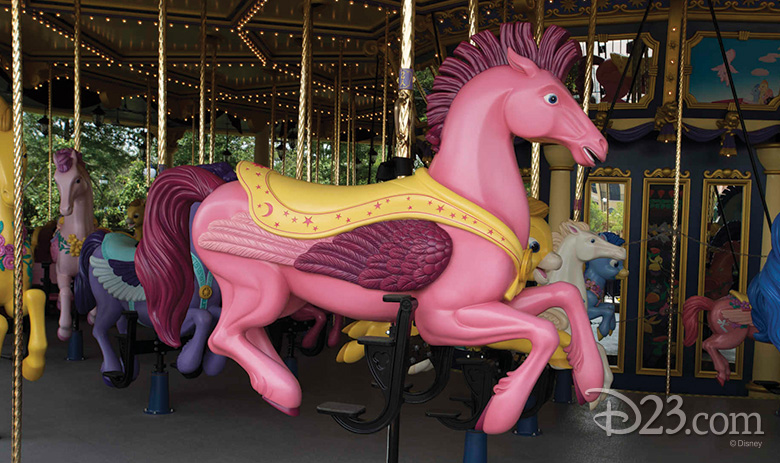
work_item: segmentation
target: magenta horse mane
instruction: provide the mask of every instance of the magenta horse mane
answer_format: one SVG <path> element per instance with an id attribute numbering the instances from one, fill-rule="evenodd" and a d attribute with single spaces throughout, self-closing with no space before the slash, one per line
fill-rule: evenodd
<path id="1" fill-rule="evenodd" d="M 82 156 L 80 152 L 70 148 L 66 148 L 57 151 L 54 155 L 54 160 L 57 170 L 62 173 L 68 172 L 72 168 L 73 164 L 73 156 L 75 155 L 76 159 L 78 163 L 83 163 Z"/>
<path id="2" fill-rule="evenodd" d="M 432 93 L 428 97 L 427 115 L 429 128 L 426 138 L 432 145 L 434 150 L 438 150 L 442 128 L 447 114 L 454 99 L 462 87 L 473 78 L 482 72 L 494 67 L 508 65 L 507 50 L 510 48 L 518 54 L 531 60 L 541 69 L 546 70 L 563 80 L 573 65 L 581 56 L 581 51 L 577 41 L 569 40 L 570 34 L 564 29 L 554 25 L 547 28 L 538 47 L 533 37 L 531 23 L 502 23 L 500 30 L 500 38 L 489 31 L 483 31 L 471 37 L 475 45 L 464 41 L 454 50 L 454 57 L 447 57 L 439 68 L 439 74 L 435 79 Z"/>

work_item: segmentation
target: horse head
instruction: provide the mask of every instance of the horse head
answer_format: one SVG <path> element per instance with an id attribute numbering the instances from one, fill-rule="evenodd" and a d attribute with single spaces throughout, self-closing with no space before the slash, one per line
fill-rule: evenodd
<path id="1" fill-rule="evenodd" d="M 54 178 L 60 193 L 60 214 L 67 217 L 73 213 L 73 207 L 75 199 L 91 193 L 91 181 L 88 175 L 81 153 L 72 149 L 63 149 L 54 154 L 54 160 L 56 167 Z"/>
<path id="2" fill-rule="evenodd" d="M 581 262 L 589 262 L 601 258 L 607 258 L 622 261 L 626 259 L 626 251 L 623 247 L 610 243 L 604 236 L 593 233 L 590 229 L 588 225 L 582 222 L 575 222 L 570 220 L 562 223 L 559 228 L 559 234 L 557 240 L 562 244 L 556 248 L 566 245 L 574 250 L 577 260 Z"/>
<path id="3" fill-rule="evenodd" d="M 553 241 L 551 228 L 544 218 L 547 214 L 549 209 L 546 204 L 533 198 L 529 198 L 529 208 L 531 216 L 530 221 L 530 230 L 528 247 L 533 253 L 531 259 L 532 264 L 529 268 L 533 269 L 526 276 L 526 280 L 530 281 L 534 281 L 538 284 L 543 285 L 547 284 L 549 280 L 548 272 L 560 269 L 562 262 L 560 255 L 553 251 Z"/>
<path id="4" fill-rule="evenodd" d="M 7 155 L 0 156 L 0 195 L 2 198 L 2 202 L 8 207 L 13 207 L 14 197 L 14 158 L 13 153 L 7 153 Z M 26 146 L 23 149 L 23 160 L 22 173 L 26 171 L 27 164 L 26 153 Z"/>
<path id="5" fill-rule="evenodd" d="M 586 263 L 586 271 L 592 272 L 606 280 L 623 279 L 627 277 L 629 272 L 624 267 L 624 261 L 620 259 L 606 257 L 595 259 Z M 611 244 L 617 246 L 621 246 L 626 242 L 620 236 L 612 232 L 603 232 L 598 235 Z"/>
<path id="6" fill-rule="evenodd" d="M 126 223 L 129 229 L 141 229 L 143 225 L 146 201 L 145 199 L 135 199 L 128 205 L 127 210 Z"/>

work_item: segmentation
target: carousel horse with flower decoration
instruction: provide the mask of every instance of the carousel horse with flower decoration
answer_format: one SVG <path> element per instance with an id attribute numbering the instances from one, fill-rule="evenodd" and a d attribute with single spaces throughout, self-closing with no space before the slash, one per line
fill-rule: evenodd
<path id="1" fill-rule="evenodd" d="M 600 257 L 586 263 L 586 269 L 584 275 L 587 292 L 587 305 L 588 315 L 591 320 L 601 318 L 597 332 L 599 340 L 607 336 L 611 335 L 616 326 L 615 307 L 614 303 L 604 302 L 606 283 L 616 279 L 623 279 L 628 276 L 628 270 L 624 268 L 624 260 L 607 257 Z M 625 240 L 615 233 L 609 232 L 603 232 L 598 235 L 614 246 L 623 246 Z"/>
<path id="2" fill-rule="evenodd" d="M 13 215 L 14 211 L 14 178 L 13 157 L 9 151 L 0 157 L 0 236 L 0 303 L 4 308 L 9 317 L 14 317 L 14 268 L 18 265 L 22 266 L 23 312 L 30 319 L 30 331 L 27 349 L 28 354 L 22 363 L 22 373 L 24 378 L 31 381 L 39 380 L 44 371 L 47 345 L 44 316 L 46 300 L 44 292 L 39 289 L 30 289 L 33 265 L 29 242 L 26 238 L 22 262 L 15 262 Z M 13 147 L 10 114 L 0 116 L 0 147 Z M 0 350 L 8 328 L 8 323 L 5 317 L 0 315 Z M 3 128 L 6 120 L 8 126 Z"/>
<path id="3" fill-rule="evenodd" d="M 110 233 L 100 230 L 90 234 L 84 242 L 79 261 L 79 272 L 75 280 L 75 301 L 78 312 L 84 314 L 94 309 L 94 324 L 92 332 L 100 347 L 103 355 L 101 373 L 124 372 L 124 368 L 111 343 L 109 331 L 115 324 L 121 333 L 126 333 L 126 323 L 121 313 L 128 310 L 137 312 L 142 325 L 151 326 L 144 290 L 136 274 L 134 259 L 139 241 L 122 232 Z M 183 346 L 176 362 L 176 368 L 186 377 L 197 377 L 202 371 L 211 377 L 222 371 L 226 359 L 208 349 L 207 340 L 220 316 L 221 308 L 221 291 L 209 269 L 198 256 L 193 246 L 189 251 L 190 265 L 195 269 L 193 278 L 194 290 L 190 297 L 186 314 L 181 330 L 181 336 L 192 336 Z M 224 181 L 229 182 L 237 180 L 234 171 L 225 163 L 197 167 L 220 177 Z M 189 217 L 193 216 L 199 205 L 195 204 L 189 207 Z M 107 385 L 113 385 L 109 375 L 103 375 Z M 189 225 L 185 233 L 189 233 Z"/>
<path id="4" fill-rule="evenodd" d="M 581 53 L 578 44 L 560 27 L 550 26 L 537 47 L 530 23 L 502 24 L 500 39 L 487 30 L 471 37 L 475 45 L 463 41 L 441 66 L 428 102 L 429 140 L 439 150 L 429 169 L 419 168 L 414 175 L 379 184 L 345 187 L 319 185 L 290 179 L 264 167 L 243 161 L 237 167 L 240 183 L 228 183 L 199 168 L 184 166 L 162 171 L 148 195 L 144 237 L 135 258 L 137 274 L 146 292 L 151 319 L 160 338 L 172 347 L 180 345 L 180 330 L 192 292 L 193 276 L 189 258 L 188 205 L 203 201 L 191 225 L 194 248 L 214 274 L 223 292 L 223 311 L 208 344 L 213 351 L 236 360 L 248 374 L 253 388 L 272 406 L 290 415 L 298 415 L 302 388 L 271 345 L 264 327 L 311 304 L 331 312 L 362 320 L 392 321 L 397 307 L 383 303 L 384 294 L 403 292 L 418 299 L 414 320 L 423 340 L 433 346 L 478 346 L 520 338 L 529 339 L 534 347 L 522 365 L 500 380 L 476 427 L 488 433 L 502 433 L 514 426 L 536 381 L 560 342 L 554 325 L 536 316 L 553 305 L 563 308 L 571 322 L 572 338 L 565 352 L 574 370 L 575 389 L 581 402 L 596 400 L 604 381 L 603 367 L 578 288 L 564 282 L 522 289 L 530 268 L 532 251 L 527 248 L 530 221 L 525 189 L 516 161 L 512 137 L 565 145 L 580 165 L 590 166 L 606 157 L 607 142 L 561 82 Z"/>
<path id="5" fill-rule="evenodd" d="M 59 304 L 60 314 L 59 319 L 58 338 L 63 341 L 68 340 L 72 332 L 72 308 L 73 292 L 70 285 L 79 271 L 79 258 L 84 241 L 88 235 L 96 229 L 96 225 L 93 210 L 93 196 L 92 183 L 80 152 L 72 149 L 63 149 L 55 152 L 54 159 L 56 170 L 54 176 L 60 195 L 60 210 L 61 218 L 57 229 L 51 242 L 51 255 L 56 264 L 55 270 L 59 294 Z"/>
<path id="6" fill-rule="evenodd" d="M 713 334 L 703 342 L 702 346 L 709 354 L 718 373 L 716 379 L 723 386 L 730 377 L 730 366 L 728 360 L 719 352 L 737 347 L 748 337 L 760 342 L 773 343 L 780 351 L 780 214 L 772 223 L 771 234 L 772 248 L 762 270 L 749 284 L 747 295 L 731 290 L 728 295 L 715 300 L 702 296 L 694 296 L 685 301 L 683 308 L 683 322 L 685 330 L 684 345 L 689 346 L 695 345 L 699 331 L 699 312 L 706 311 L 708 324 Z"/>

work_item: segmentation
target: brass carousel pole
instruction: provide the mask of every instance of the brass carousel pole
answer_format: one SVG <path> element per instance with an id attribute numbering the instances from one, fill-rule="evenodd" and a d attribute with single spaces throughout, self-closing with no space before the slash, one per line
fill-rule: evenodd
<path id="1" fill-rule="evenodd" d="M 319 111 L 317 117 L 317 132 L 316 153 L 315 176 L 315 182 L 318 183 L 320 182 L 320 167 L 321 145 L 321 119 L 322 111 Z"/>
<path id="2" fill-rule="evenodd" d="M 192 135 L 191 142 L 191 165 L 195 165 L 196 156 L 195 158 L 196 147 L 196 138 L 197 130 L 194 110 L 193 110 L 191 131 Z"/>
<path id="3" fill-rule="evenodd" d="M 166 46 L 167 24 L 167 0 L 159 0 L 158 35 L 158 118 L 157 122 L 158 128 L 158 171 L 162 170 L 168 165 L 167 154 L 167 65 Z"/>
<path id="4" fill-rule="evenodd" d="M 81 54 L 81 0 L 74 0 L 74 149 L 81 152 L 81 74 L 80 70 Z"/>
<path id="5" fill-rule="evenodd" d="M 276 119 L 276 77 L 274 74 L 272 77 L 271 114 L 270 117 L 270 127 L 271 131 L 270 138 L 270 144 L 271 144 L 269 152 L 270 153 L 269 168 L 274 170 L 274 165 L 276 157 L 275 133 Z"/>
<path id="6" fill-rule="evenodd" d="M 679 241 L 679 202 L 681 155 L 681 147 L 683 123 L 683 86 L 685 50 L 687 31 L 688 1 L 683 2 L 680 34 L 680 53 L 678 59 L 678 67 L 677 110 L 676 145 L 674 179 L 673 227 L 670 278 L 669 305 L 667 323 L 666 382 L 665 395 L 670 396 L 672 337 L 674 315 L 678 306 L 675 300 L 675 280 L 677 276 L 677 259 L 678 253 L 677 248 Z"/>
<path id="7" fill-rule="evenodd" d="M 12 412 L 12 463 L 21 463 L 22 403 L 23 309 L 22 291 L 23 287 L 23 267 L 22 262 L 24 246 L 23 237 L 22 196 L 24 143 L 23 138 L 23 109 L 22 104 L 23 90 L 22 73 L 21 0 L 12 0 L 12 114 L 14 170 L 14 216 L 13 220 L 14 232 L 14 265 L 14 341 Z"/>
<path id="8" fill-rule="evenodd" d="M 202 4 L 200 30 L 200 49 L 199 76 L 200 80 L 199 93 L 199 131 L 198 135 L 199 149 L 199 164 L 205 164 L 206 137 L 205 124 L 206 102 L 206 69 L 207 41 L 206 37 L 207 33 L 207 1 L 203 0 Z"/>
<path id="9" fill-rule="evenodd" d="M 309 81 L 311 74 L 309 56 L 311 45 L 311 0 L 303 0 L 303 7 L 302 51 L 300 81 L 297 133 L 297 140 L 296 149 L 297 153 L 295 178 L 299 180 L 303 178 L 304 164 L 304 157 L 311 155 L 306 153 L 306 142 L 308 138 L 306 133 L 309 129 L 307 125 L 309 90 Z M 310 169 L 308 177 L 310 181 Z"/>
<path id="10" fill-rule="evenodd" d="M 353 121 L 352 117 L 351 106 L 353 94 L 352 89 L 352 69 L 348 67 L 347 104 L 347 130 L 346 153 L 346 174 L 345 185 L 351 185 L 352 169 L 352 152 L 353 142 L 352 137 L 353 133 L 352 128 Z"/>
<path id="11" fill-rule="evenodd" d="M 145 146 L 146 150 L 146 186 L 149 187 L 151 180 L 151 158 L 152 154 L 151 133 L 151 124 L 152 102 L 152 88 L 151 79 L 149 76 L 147 79 L 146 108 L 145 120 L 146 138 L 146 142 Z"/>
<path id="12" fill-rule="evenodd" d="M 353 185 L 357 185 L 357 143 L 356 139 L 357 131 L 356 99 L 355 92 L 351 90 L 350 94 L 351 132 L 351 153 L 352 173 L 351 177 Z"/>
<path id="13" fill-rule="evenodd" d="M 381 160 L 382 162 L 386 161 L 387 153 L 387 138 L 386 134 L 387 122 L 387 111 L 388 89 L 388 64 L 389 58 L 388 54 L 389 50 L 389 10 L 386 10 L 385 19 L 384 53 L 383 62 L 383 85 L 382 108 L 382 120 L 381 143 L 382 147 L 381 152 Z"/>
<path id="14" fill-rule="evenodd" d="M 415 0 L 403 0 L 401 10 L 401 50 L 398 94 L 399 112 L 399 125 L 396 129 L 396 152 L 398 157 L 411 159 L 412 132 L 412 106 L 414 73 L 413 75 L 414 53 L 414 32 L 415 10 Z"/>
<path id="15" fill-rule="evenodd" d="M 53 95 L 53 66 L 49 65 L 49 72 L 48 97 L 47 117 L 48 121 L 48 199 L 47 220 L 50 221 L 52 217 L 53 177 L 52 173 L 53 159 L 53 113 L 52 109 Z"/>
<path id="16" fill-rule="evenodd" d="M 596 19 L 598 7 L 598 0 L 593 0 L 591 6 L 588 27 L 588 32 L 586 48 L 585 80 L 584 84 L 582 108 L 587 116 L 589 114 L 590 98 L 592 90 L 592 73 L 595 37 Z M 578 222 L 583 215 L 584 203 L 585 174 L 586 170 L 583 166 L 577 164 L 575 190 L 575 205 L 573 213 L 573 219 Z"/>
<path id="17" fill-rule="evenodd" d="M 312 80 L 311 73 L 308 84 L 308 89 L 307 120 L 307 136 L 306 140 L 307 160 L 307 181 L 311 182 L 312 178 L 312 136 L 313 114 L 313 103 Z M 312 69 L 312 54 L 310 48 L 309 64 L 309 68 Z"/>
<path id="18" fill-rule="evenodd" d="M 336 81 L 334 91 L 335 108 L 334 111 L 334 140 L 332 148 L 332 161 L 333 185 L 340 185 L 340 148 L 341 102 L 342 97 L 341 93 L 343 60 L 343 39 L 339 47 L 338 69 L 336 75 Z"/>
<path id="19" fill-rule="evenodd" d="M 282 158 L 282 172 L 281 170 L 282 175 L 286 175 L 287 148 L 288 138 L 288 131 L 287 110 L 283 114 L 283 121 L 282 128 L 283 132 Z"/>
<path id="20" fill-rule="evenodd" d="M 478 33 L 479 23 L 479 0 L 469 0 L 468 5 L 469 31 L 468 32 L 469 38 Z"/>
<path id="21" fill-rule="evenodd" d="M 531 186 L 530 184 L 531 196 L 536 199 L 539 199 L 540 193 L 540 171 L 541 149 L 541 144 L 536 142 L 532 143 L 531 156 Z M 536 0 L 535 9 L 535 14 L 536 20 L 534 38 L 538 46 L 541 41 L 544 30 L 544 0 Z"/>
<path id="22" fill-rule="evenodd" d="M 216 69 L 217 65 L 216 60 L 216 46 L 214 46 L 212 51 L 211 72 L 211 86 L 210 115 L 209 138 L 209 163 L 213 163 L 215 147 L 215 136 L 216 114 L 216 107 L 215 109 L 217 88 L 216 79 Z"/>

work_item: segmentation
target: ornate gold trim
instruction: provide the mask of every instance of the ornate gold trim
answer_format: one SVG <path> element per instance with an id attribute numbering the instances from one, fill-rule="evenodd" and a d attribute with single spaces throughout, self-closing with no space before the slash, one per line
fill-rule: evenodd
<path id="1" fill-rule="evenodd" d="M 692 109 L 717 109 L 736 110 L 732 103 L 708 103 L 698 102 L 694 96 L 690 93 L 690 72 L 685 75 L 683 82 L 684 88 L 684 98 L 688 107 Z M 688 41 L 685 50 L 685 62 L 691 63 L 691 57 L 692 49 L 701 42 L 704 38 L 717 36 L 714 31 L 697 31 Z M 780 94 L 772 99 L 770 103 L 765 105 L 742 103 L 743 109 L 747 109 L 753 111 L 777 111 L 780 106 Z M 767 33 L 749 32 L 749 38 L 759 40 L 780 40 L 780 33 Z M 746 37 L 746 31 L 741 31 L 737 32 L 722 32 L 722 38 L 745 40 L 740 37 Z"/>
<path id="2" fill-rule="evenodd" d="M 739 292 L 746 292 L 747 284 L 749 240 L 749 225 L 752 183 L 749 172 L 743 174 L 737 170 L 724 169 L 713 172 L 705 171 L 702 192 L 702 210 L 700 240 L 698 283 L 698 295 L 704 295 L 705 275 L 705 267 L 707 255 L 704 243 L 707 241 L 707 235 L 709 219 L 708 215 L 713 209 L 709 192 L 711 186 L 732 185 L 738 185 L 743 187 L 742 207 L 742 226 L 739 252 L 742 254 L 739 259 Z M 706 378 L 714 378 L 718 375 L 716 371 L 702 369 L 703 352 L 702 354 L 703 330 L 699 328 L 695 350 L 695 377 Z M 739 380 L 743 378 L 744 360 L 744 342 L 736 347 L 735 360 L 735 368 L 730 374 L 730 379 Z M 699 313 L 699 326 L 703 326 L 704 320 L 704 313 Z M 730 177 L 726 172 L 738 175 L 738 177 Z"/>
<path id="3" fill-rule="evenodd" d="M 590 205 L 589 194 L 592 182 L 615 184 L 625 184 L 625 190 L 623 230 L 622 237 L 627 243 L 630 242 L 630 217 L 631 189 L 632 181 L 630 177 L 630 170 L 626 170 L 625 173 L 618 168 L 606 167 L 596 169 L 589 177 L 585 186 L 586 198 L 583 198 L 584 207 L 583 220 L 586 223 L 590 223 Z M 618 352 L 616 365 L 611 365 L 611 369 L 613 373 L 623 373 L 625 361 L 625 339 L 628 325 L 624 323 L 620 325 L 622 329 L 618 330 Z M 619 313 L 620 320 L 626 320 L 626 315 L 628 303 L 628 286 L 629 278 L 621 280 L 620 304 Z M 628 269 L 629 265 L 629 258 L 627 254 L 624 264 L 624 268 Z"/>
<path id="4" fill-rule="evenodd" d="M 645 178 L 674 178 L 674 169 L 670 168 L 658 168 L 653 171 L 645 170 L 644 173 Z M 685 170 L 680 173 L 681 178 L 690 178 L 690 171 Z"/>
<path id="5" fill-rule="evenodd" d="M 640 100 L 634 103 L 625 103 L 617 102 L 614 109 L 646 109 L 654 99 L 655 93 L 656 80 L 658 72 L 658 62 L 660 51 L 660 42 L 654 39 L 648 31 L 641 34 L 641 39 L 647 47 L 653 51 L 653 55 L 649 59 L 648 72 L 649 76 L 648 91 Z M 604 36 L 608 40 L 634 39 L 636 34 L 630 33 L 625 34 L 599 34 L 599 43 Z M 580 36 L 572 38 L 579 42 L 586 43 L 586 37 Z M 595 109 L 602 110 L 596 104 Z M 591 105 L 591 110 L 595 107 Z M 603 15 L 600 11 L 599 16 Z"/>
<path id="6" fill-rule="evenodd" d="M 642 201 L 642 229 L 641 234 L 642 240 L 640 252 L 640 264 L 638 308 L 638 318 L 640 322 L 637 326 L 636 373 L 645 375 L 666 376 L 666 370 L 659 368 L 642 368 L 644 346 L 643 339 L 644 331 L 645 301 L 644 297 L 647 275 L 647 241 L 648 229 L 649 189 L 651 185 L 674 185 L 673 170 L 668 168 L 657 169 L 651 173 L 645 170 Z M 681 213 L 681 226 L 679 230 L 682 235 L 678 244 L 680 250 L 686 250 L 688 245 L 687 236 L 688 231 L 691 179 L 685 178 L 680 181 L 682 206 Z M 678 314 L 682 313 L 684 297 L 686 293 L 687 271 L 687 252 L 679 252 L 678 256 L 679 262 L 678 268 L 677 307 Z M 671 376 L 682 376 L 683 366 L 683 333 L 682 316 L 678 316 L 677 321 L 675 343 L 676 343 L 674 367 L 671 372 Z M 662 171 L 670 171 L 669 175 L 663 176 Z M 687 171 L 680 176 L 689 176 L 689 172 Z M 655 174 L 659 174 L 656 179 L 651 177 Z"/>
<path id="7" fill-rule="evenodd" d="M 726 169 L 718 169 L 713 172 L 706 170 L 703 175 L 707 179 L 750 179 L 752 174 L 749 172 L 742 172 L 738 170 Z"/>
<path id="8" fill-rule="evenodd" d="M 620 168 L 606 167 L 600 167 L 591 172 L 590 177 L 631 177 L 631 171 L 627 169 L 624 173 Z"/>

